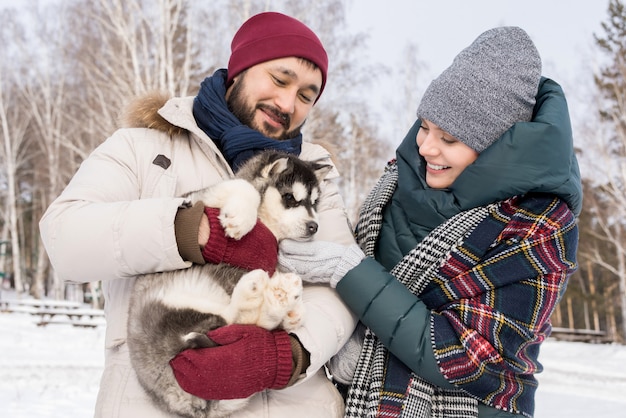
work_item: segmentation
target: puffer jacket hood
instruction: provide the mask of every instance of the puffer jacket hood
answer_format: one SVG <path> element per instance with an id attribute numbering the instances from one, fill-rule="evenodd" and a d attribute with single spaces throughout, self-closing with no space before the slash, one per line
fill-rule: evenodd
<path id="1" fill-rule="evenodd" d="M 404 206 L 412 210 L 399 209 L 401 205 L 392 205 L 395 222 L 405 221 L 403 227 L 409 228 L 419 241 L 438 225 L 462 211 L 500 201 L 516 196 L 534 193 L 553 195 L 565 201 L 576 216 L 580 214 L 582 207 L 582 189 L 579 169 L 574 150 L 567 103 L 561 88 L 556 82 L 543 78 L 540 86 L 532 122 L 521 122 L 514 125 L 462 172 L 448 189 L 432 189 L 426 184 L 425 161 L 420 154 L 415 138 L 422 122 L 418 119 L 396 151 L 400 181 L 394 198 L 414 204 Z M 407 247 L 412 248 L 416 242 L 410 242 Z"/>
<path id="2" fill-rule="evenodd" d="M 544 77 L 540 85 L 532 121 L 517 123 L 492 145 L 479 155 L 478 159 L 463 172 L 450 188 L 460 202 L 470 202 L 483 198 L 482 204 L 503 200 L 518 195 L 537 193 L 554 195 L 565 201 L 576 217 L 580 214 L 582 207 L 582 188 L 579 169 L 575 153 L 568 107 L 563 91 L 557 83 Z"/>

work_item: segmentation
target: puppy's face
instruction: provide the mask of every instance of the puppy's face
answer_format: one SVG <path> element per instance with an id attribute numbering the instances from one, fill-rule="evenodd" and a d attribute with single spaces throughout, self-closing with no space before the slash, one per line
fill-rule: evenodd
<path id="1" fill-rule="evenodd" d="M 297 240 L 310 240 L 318 230 L 318 220 L 316 208 L 320 193 L 318 184 L 312 185 L 297 181 L 289 184 L 273 184 L 268 186 L 262 196 L 262 200 L 259 210 L 259 217 L 274 234 L 279 241 L 287 238 Z"/>
<path id="2" fill-rule="evenodd" d="M 321 184 L 332 167 L 331 165 L 304 161 L 295 156 L 279 152 L 268 151 L 257 155 L 247 162 L 236 175 L 252 183 L 261 196 L 261 203 L 257 214 L 261 220 L 274 234 L 279 241 L 283 239 L 310 240 L 318 230 L 317 203 L 321 195 Z"/>

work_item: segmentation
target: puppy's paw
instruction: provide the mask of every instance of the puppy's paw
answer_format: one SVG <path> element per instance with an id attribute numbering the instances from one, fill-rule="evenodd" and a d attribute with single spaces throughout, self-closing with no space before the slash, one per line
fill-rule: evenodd
<path id="1" fill-rule="evenodd" d="M 259 193 L 250 182 L 240 179 L 229 180 L 228 196 L 222 202 L 220 214 L 220 222 L 227 235 L 235 239 L 240 239 L 254 227 L 257 221 L 258 213 L 261 198 Z"/>
<path id="2" fill-rule="evenodd" d="M 258 212 L 257 211 L 258 205 L 251 204 L 245 200 L 232 198 L 221 208 L 219 218 L 221 224 L 224 229 L 227 236 L 238 240 L 252 230 L 257 221 Z"/>
<path id="3" fill-rule="evenodd" d="M 298 327 L 302 320 L 303 311 L 302 300 L 302 283 L 301 279 L 298 275 L 291 273 L 276 273 L 269 281 L 265 294 L 265 299 L 257 325 L 270 329 L 280 326 L 286 329 L 294 329 Z M 291 317 L 288 316 L 291 311 Z"/>
<path id="4" fill-rule="evenodd" d="M 270 281 L 270 285 L 274 290 L 276 299 L 283 305 L 289 307 L 294 305 L 301 300 L 303 288 L 301 277 L 294 273 L 279 273 L 274 275 Z"/>
<path id="5" fill-rule="evenodd" d="M 217 345 L 205 334 L 198 332 L 191 332 L 181 337 L 185 348 L 202 348 L 213 347 Z"/>
<path id="6" fill-rule="evenodd" d="M 281 326 L 285 331 L 290 332 L 295 330 L 301 326 L 303 322 L 304 318 L 304 305 L 301 300 L 295 303 L 291 310 L 287 312 L 281 324 Z"/>
<path id="7" fill-rule="evenodd" d="M 241 310 L 258 308 L 263 303 L 264 295 L 269 279 L 267 272 L 257 269 L 243 275 L 235 287 L 232 294 L 230 303 L 235 305 Z"/>
<path id="8" fill-rule="evenodd" d="M 286 295 L 286 305 L 289 309 L 284 318 L 281 324 L 282 328 L 288 331 L 292 331 L 301 326 L 304 319 L 304 310 L 305 310 L 302 298 L 302 292 L 303 290 L 301 277 L 293 273 L 287 273 L 282 275 L 283 289 Z"/>

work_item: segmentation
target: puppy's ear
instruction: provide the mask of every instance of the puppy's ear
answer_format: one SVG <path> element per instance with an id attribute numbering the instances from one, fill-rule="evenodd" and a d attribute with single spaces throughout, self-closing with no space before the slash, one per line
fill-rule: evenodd
<path id="1" fill-rule="evenodd" d="M 285 157 L 276 160 L 270 164 L 264 167 L 261 174 L 264 178 L 268 178 L 272 175 L 275 175 L 281 173 L 287 169 L 289 165 L 289 159 Z"/>
<path id="2" fill-rule="evenodd" d="M 321 183 L 325 178 L 328 173 L 332 168 L 332 166 L 328 164 L 323 164 L 313 163 L 313 169 L 319 183 Z"/>

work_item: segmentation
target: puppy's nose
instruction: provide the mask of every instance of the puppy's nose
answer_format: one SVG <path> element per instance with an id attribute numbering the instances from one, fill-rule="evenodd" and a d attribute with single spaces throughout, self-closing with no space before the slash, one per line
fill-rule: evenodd
<path id="1" fill-rule="evenodd" d="M 318 228 L 318 224 L 314 221 L 309 221 L 308 223 L 307 221 L 306 227 L 307 233 L 311 236 L 315 234 L 317 232 Z"/>

